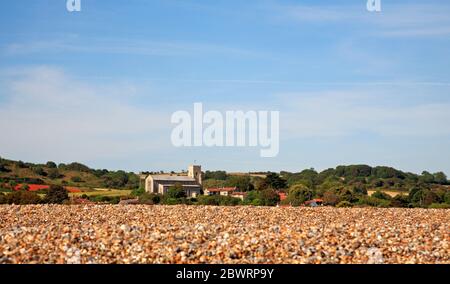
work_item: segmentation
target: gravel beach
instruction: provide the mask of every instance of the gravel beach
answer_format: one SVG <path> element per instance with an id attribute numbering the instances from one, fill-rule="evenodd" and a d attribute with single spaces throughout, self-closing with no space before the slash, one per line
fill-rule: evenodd
<path id="1" fill-rule="evenodd" d="M 450 263 L 450 210 L 438 209 L 419 209 L 339 208 L 326 207 L 312 208 L 242 207 L 118 205 L 37 205 L 27 206 L 1 205 L 0 210 L 0 263 L 220 263 Z"/>

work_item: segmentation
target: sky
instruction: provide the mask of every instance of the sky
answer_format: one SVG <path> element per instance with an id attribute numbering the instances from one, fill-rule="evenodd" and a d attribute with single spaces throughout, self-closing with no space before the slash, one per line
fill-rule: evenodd
<path id="1" fill-rule="evenodd" d="M 349 164 L 385 165 L 416 173 L 443 171 L 450 176 L 450 1 L 419 1 L 381 0 L 381 12 L 367 12 L 365 0 L 328 1 L 222 0 L 211 1 L 201 0 L 81 0 L 81 11 L 69 13 L 66 8 L 66 0 L 7 0 L 0 3 L 0 157 L 33 162 L 82 162 L 93 168 L 120 169 L 131 171 L 181 170 L 193 163 L 202 164 L 203 170 L 252 171 L 300 171 L 306 168 L 324 169 Z M 280 150 L 277 157 L 261 159 L 258 147 L 174 147 L 169 138 L 174 127 L 169 118 L 178 110 L 192 111 L 195 102 L 202 102 L 204 110 L 271 110 L 280 112 Z"/>

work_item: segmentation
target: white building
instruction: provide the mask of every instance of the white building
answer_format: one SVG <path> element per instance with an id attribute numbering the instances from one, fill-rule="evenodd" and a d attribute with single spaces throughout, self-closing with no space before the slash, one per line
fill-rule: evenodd
<path id="1" fill-rule="evenodd" d="M 182 175 L 170 174 L 166 174 L 150 175 L 146 177 L 145 182 L 145 191 L 151 193 L 166 194 L 169 188 L 177 184 L 180 184 L 186 192 L 186 196 L 191 197 L 195 197 L 200 195 L 201 191 L 202 179 L 201 166 L 197 165 L 190 165 L 188 168 L 188 172 L 187 176 Z"/>

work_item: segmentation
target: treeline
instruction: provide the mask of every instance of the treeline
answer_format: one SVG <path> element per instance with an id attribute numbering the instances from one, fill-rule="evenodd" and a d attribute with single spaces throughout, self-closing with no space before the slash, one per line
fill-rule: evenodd
<path id="1" fill-rule="evenodd" d="M 367 165 L 351 165 L 332 168 L 319 172 L 312 169 L 307 169 L 297 173 L 283 171 L 279 173 L 266 173 L 266 178 L 255 176 L 245 175 L 233 176 L 223 171 L 205 172 L 204 179 L 204 187 L 237 186 L 241 191 L 248 192 L 242 204 L 261 205 L 271 205 L 279 203 L 286 205 L 300 206 L 307 201 L 316 198 L 322 199 L 325 205 L 337 206 L 341 207 L 352 206 L 401 207 L 423 207 L 446 208 L 450 205 L 449 181 L 443 172 L 431 173 L 425 171 L 420 175 L 400 171 L 391 167 L 371 167 Z M 285 193 L 287 197 L 284 201 L 277 200 L 278 193 Z M 393 191 L 399 194 L 394 197 L 389 195 L 385 191 Z M 369 191 L 376 191 L 370 196 Z"/>
<path id="2" fill-rule="evenodd" d="M 0 183 L 7 184 L 11 187 L 16 185 L 25 183 L 30 184 L 48 184 L 57 183 L 63 185 L 70 185 L 86 187 L 100 187 L 124 189 L 132 189 L 139 186 L 139 176 L 131 172 L 126 172 L 121 170 L 117 171 L 109 171 L 105 169 L 92 169 L 85 165 L 77 162 L 67 164 L 61 163 L 57 165 L 55 162 L 50 161 L 45 164 L 39 164 L 27 163 L 20 161 L 13 161 L 0 158 L 0 173 L 4 173 L 0 177 Z"/>

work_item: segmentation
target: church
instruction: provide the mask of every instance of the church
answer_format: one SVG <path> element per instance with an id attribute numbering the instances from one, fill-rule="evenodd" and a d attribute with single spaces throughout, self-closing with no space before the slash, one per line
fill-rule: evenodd
<path id="1" fill-rule="evenodd" d="M 201 194 L 202 180 L 201 166 L 197 165 L 190 165 L 188 168 L 188 172 L 187 176 L 185 175 L 169 174 L 164 174 L 148 175 L 145 179 L 145 191 L 151 193 L 166 194 L 169 188 L 177 184 L 181 184 L 186 193 L 186 197 L 196 197 Z"/>

